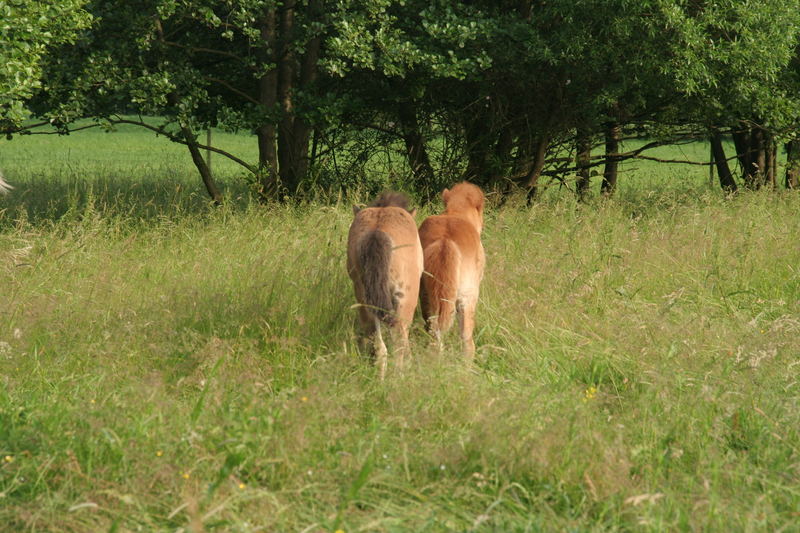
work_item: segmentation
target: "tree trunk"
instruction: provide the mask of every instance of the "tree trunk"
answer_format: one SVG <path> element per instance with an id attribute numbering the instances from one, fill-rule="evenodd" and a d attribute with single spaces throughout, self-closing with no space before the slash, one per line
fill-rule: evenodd
<path id="1" fill-rule="evenodd" d="M 771 133 L 767 131 L 765 134 L 765 168 L 764 175 L 765 185 L 771 188 L 771 190 L 776 190 L 776 174 L 775 176 L 776 168 L 776 144 Z"/>
<path id="2" fill-rule="evenodd" d="M 516 134 L 515 147 L 516 145 L 514 163 L 512 173 L 513 179 L 520 185 L 524 185 L 531 168 L 533 160 L 534 145 L 534 141 L 529 130 L 526 128 L 517 135 Z"/>
<path id="3" fill-rule="evenodd" d="M 294 50 L 296 44 L 295 13 L 297 4 L 297 0 L 286 0 L 278 10 L 277 22 L 278 36 L 275 40 L 275 59 L 277 78 L 275 84 L 276 97 L 275 102 L 280 111 L 280 119 L 277 125 L 277 171 L 282 187 L 291 195 L 297 193 L 303 180 L 309 172 L 309 146 L 313 125 L 297 110 L 294 98 L 295 92 L 310 91 L 318 76 L 318 65 L 323 35 L 314 35 L 304 46 L 303 56 L 298 58 Z M 323 14 L 323 0 L 311 0 L 306 7 L 307 14 L 312 21 Z"/>
<path id="4" fill-rule="evenodd" d="M 280 177 L 281 185 L 292 194 L 298 189 L 297 177 L 294 172 L 295 168 L 294 153 L 294 106 L 293 102 L 294 68 L 295 57 L 291 47 L 294 30 L 294 18 L 295 0 L 287 0 L 280 9 L 279 36 L 279 43 L 276 63 L 278 72 L 277 93 L 277 98 L 281 111 L 281 116 L 278 126 L 278 169 Z"/>
<path id="5" fill-rule="evenodd" d="M 714 184 L 714 172 L 715 164 L 714 149 L 713 144 L 709 143 L 709 148 L 710 152 L 709 157 L 709 188 L 712 188 Z"/>
<path id="6" fill-rule="evenodd" d="M 591 154 L 591 138 L 587 132 L 583 131 L 578 131 L 576 142 L 576 166 L 578 167 L 576 183 L 576 193 L 579 200 L 583 201 L 590 185 L 590 167 L 589 169 Z"/>
<path id="7" fill-rule="evenodd" d="M 398 108 L 398 116 L 406 149 L 407 159 L 413 175 L 414 184 L 417 189 L 428 187 L 433 183 L 434 173 L 429 157 L 425 141 L 420 129 L 415 105 L 409 101 L 401 103 Z"/>
<path id="8" fill-rule="evenodd" d="M 195 135 L 189 126 L 181 122 L 180 125 L 183 136 L 191 155 L 193 162 L 200 174 L 207 191 L 215 205 L 222 205 L 223 198 L 214 180 L 209 167 L 204 159 Z"/>
<path id="9" fill-rule="evenodd" d="M 208 193 L 215 205 L 221 205 L 223 198 L 213 178 L 210 168 L 210 157 L 208 165 L 204 160 L 197 141 L 196 137 L 188 124 L 179 118 L 179 124 L 182 135 L 190 152 L 193 161 L 199 173 Z M 174 92 L 167 93 L 167 102 L 174 108 L 178 108 L 180 101 L 178 95 Z M 164 35 L 162 26 L 160 20 L 156 19 L 156 24 L 157 32 L 161 41 L 164 42 Z"/>
<path id="10" fill-rule="evenodd" d="M 482 102 L 476 104 L 477 110 L 468 118 L 464 128 L 464 133 L 466 145 L 467 167 L 463 175 L 463 179 L 484 186 L 488 181 L 488 159 L 489 151 L 488 147 L 489 141 L 486 136 L 487 126 L 491 121 L 491 112 Z"/>
<path id="11" fill-rule="evenodd" d="M 711 137 L 711 144 L 714 158 L 716 165 L 721 187 L 727 193 L 735 193 L 737 190 L 737 186 L 729 167 L 722 142 L 722 137 L 718 130 L 714 130 Z"/>
<path id="12" fill-rule="evenodd" d="M 755 156 L 754 163 L 755 171 L 753 183 L 755 189 L 760 189 L 765 183 L 766 159 L 766 147 L 764 130 L 760 128 L 754 128 L 751 137 L 752 152 Z"/>
<path id="13" fill-rule="evenodd" d="M 746 188 L 752 188 L 754 183 L 754 171 L 751 133 L 752 129 L 740 124 L 738 129 L 734 128 L 732 132 L 732 136 L 735 146 L 737 159 L 741 168 L 743 180 Z"/>
<path id="14" fill-rule="evenodd" d="M 309 169 L 309 146 L 311 134 L 313 128 L 310 122 L 301 115 L 295 114 L 292 136 L 292 152 L 291 156 L 292 166 L 290 170 L 291 179 L 295 191 L 307 174 Z M 318 63 L 320 55 L 322 40 L 322 34 L 315 36 L 307 43 L 300 68 L 298 87 L 299 91 L 310 92 L 311 87 L 315 82 L 318 76 Z M 323 0 L 313 0 L 309 3 L 308 10 L 309 15 L 315 19 L 323 14 Z"/>
<path id="15" fill-rule="evenodd" d="M 262 199 L 268 198 L 275 189 L 278 176 L 278 163 L 276 147 L 276 125 L 269 120 L 256 129 L 258 141 L 260 176 L 260 192 Z M 277 96 L 278 74 L 277 68 L 274 68 L 262 75 L 259 81 L 259 101 L 266 112 L 270 113 L 277 110 Z M 266 10 L 261 24 L 260 33 L 269 50 L 268 54 L 269 58 L 264 63 L 276 61 L 276 21 L 277 17 L 275 7 Z"/>
<path id="16" fill-rule="evenodd" d="M 787 189 L 800 189 L 800 140 L 795 139 L 786 143 L 785 148 L 787 153 L 787 157 L 785 181 L 785 185 Z"/>
<path id="17" fill-rule="evenodd" d="M 488 177 L 488 184 L 494 184 L 499 182 L 507 176 L 509 171 L 512 167 L 512 160 L 511 156 L 514 144 L 514 133 L 511 127 L 506 127 L 501 130 L 494 148 L 494 152 L 490 161 L 490 173 Z"/>
<path id="18" fill-rule="evenodd" d="M 206 164 L 209 169 L 209 173 L 213 176 L 212 163 L 212 153 L 210 149 L 206 149 Z M 210 127 L 206 130 L 206 146 L 211 148 L 212 144 L 212 131 Z"/>
<path id="19" fill-rule="evenodd" d="M 526 21 L 530 21 L 532 16 L 532 0 L 519 0 L 517 7 L 518 14 L 522 19 Z"/>
<path id="20" fill-rule="evenodd" d="M 601 186 L 601 193 L 606 196 L 611 196 L 615 192 L 617 183 L 619 159 L 613 154 L 619 154 L 619 145 L 621 138 L 621 128 L 619 124 L 615 123 L 609 123 L 605 130 L 605 143 L 606 157 L 603 178 Z"/>
<path id="21" fill-rule="evenodd" d="M 527 199 L 529 204 L 537 198 L 538 192 L 538 184 L 545 162 L 545 158 L 549 144 L 549 138 L 545 135 L 541 135 L 536 141 L 533 153 L 533 160 L 529 171 L 525 178 L 525 185 L 528 189 Z"/>

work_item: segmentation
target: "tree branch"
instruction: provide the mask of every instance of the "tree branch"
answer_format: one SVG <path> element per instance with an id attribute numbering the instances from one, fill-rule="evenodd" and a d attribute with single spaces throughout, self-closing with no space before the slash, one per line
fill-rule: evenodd
<path id="1" fill-rule="evenodd" d="M 150 125 L 142 121 L 137 121 L 118 117 L 111 120 L 112 124 L 127 124 L 139 126 L 155 132 L 166 137 L 173 142 L 184 145 L 188 145 L 188 142 L 164 129 L 165 128 Z M 257 168 L 228 152 L 215 147 L 197 143 L 197 147 L 201 149 L 208 150 L 212 152 L 217 153 L 235 162 L 242 166 L 252 173 L 257 175 Z"/>
<path id="2" fill-rule="evenodd" d="M 245 92 L 238 89 L 234 87 L 229 83 L 224 80 L 212 77 L 205 76 L 207 77 L 203 78 L 211 82 L 218 83 L 232 92 L 240 96 L 249 102 L 260 106 L 261 104 L 258 100 Z"/>
<path id="3" fill-rule="evenodd" d="M 172 41 L 161 40 L 161 42 L 166 45 L 186 50 L 192 52 L 206 53 L 213 55 L 217 55 L 225 57 L 232 58 L 244 63 L 243 59 L 237 55 L 226 51 L 201 47 L 188 46 Z"/>
<path id="4" fill-rule="evenodd" d="M 101 124 L 91 124 L 87 125 L 78 127 L 64 131 L 22 131 L 16 132 L 25 135 L 64 135 L 75 132 L 92 128 L 101 127 Z M 37 127 L 47 125 L 50 123 L 48 122 L 44 122 L 31 127 Z"/>

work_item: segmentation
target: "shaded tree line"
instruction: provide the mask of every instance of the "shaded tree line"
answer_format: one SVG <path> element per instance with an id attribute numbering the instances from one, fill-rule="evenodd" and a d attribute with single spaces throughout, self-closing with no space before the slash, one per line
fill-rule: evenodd
<path id="1" fill-rule="evenodd" d="M 2 30 L 0 41 L 9 50 L 33 50 L 28 64 L 8 62 L 0 77 L 0 132 L 9 135 L 29 133 L 34 125 L 47 123 L 60 133 L 73 132 L 76 118 L 93 117 L 99 127 L 131 122 L 186 146 L 211 197 L 221 203 L 223 196 L 200 152 L 208 149 L 239 163 L 265 198 L 288 198 L 302 192 L 310 176 L 327 171 L 340 186 L 353 185 L 338 164 L 348 158 L 356 166 L 385 150 L 404 158 L 403 180 L 422 193 L 459 178 L 507 192 L 523 189 L 533 201 L 546 180 L 554 181 L 583 197 L 590 192 L 592 174 L 600 175 L 600 193 L 610 196 L 616 190 L 620 161 L 647 157 L 652 147 L 708 139 L 716 172 L 721 189 L 800 187 L 800 0 L 727 1 L 679 0 L 466 0 L 462 1 L 380 0 L 74 0 L 70 2 L 41 2 L 57 26 L 24 35 Z M 211 127 L 253 132 L 258 146 L 257 162 L 204 143 L 200 133 Z M 35 14 L 13 6 L 6 18 L 21 23 Z M 777 153 L 786 151 L 784 175 L 779 175 Z M 635 150 L 623 150 L 626 139 L 641 139 Z M 159 123 L 131 117 L 139 115 L 162 117 Z"/>

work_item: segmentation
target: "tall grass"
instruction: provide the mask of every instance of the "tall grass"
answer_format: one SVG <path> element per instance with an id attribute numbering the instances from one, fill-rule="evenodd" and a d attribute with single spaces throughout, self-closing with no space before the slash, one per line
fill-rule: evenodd
<path id="1" fill-rule="evenodd" d="M 219 209 L 170 209 L 165 202 L 151 215 L 98 190 L 59 216 L 32 221 L 17 206 L 4 211 L 0 236 L 0 531 L 439 531 L 796 530 L 800 503 L 800 396 L 798 392 L 800 303 L 797 197 L 789 194 L 744 194 L 728 201 L 712 193 L 632 192 L 612 201 L 579 206 L 569 198 L 550 198 L 528 210 L 514 205 L 489 209 L 483 236 L 488 258 L 478 315 L 478 363 L 465 368 L 454 334 L 443 357 L 432 352 L 418 321 L 412 336 L 414 358 L 409 368 L 380 383 L 369 361 L 357 352 L 353 330 L 352 289 L 344 268 L 344 248 L 351 212 L 348 204 L 261 207 L 244 203 Z M 26 193 L 46 204 L 52 191 Z"/>

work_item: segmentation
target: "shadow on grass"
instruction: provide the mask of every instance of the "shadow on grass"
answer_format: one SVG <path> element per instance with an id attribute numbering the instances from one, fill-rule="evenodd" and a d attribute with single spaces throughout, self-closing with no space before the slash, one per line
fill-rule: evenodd
<path id="1" fill-rule="evenodd" d="M 14 189 L 0 198 L 0 229 L 10 227 L 22 221 L 35 225 L 45 225 L 68 219 L 78 218 L 91 211 L 113 218 L 118 217 L 139 221 L 159 220 L 165 218 L 207 213 L 214 206 L 199 180 L 192 180 L 186 175 L 169 174 L 151 178 L 136 179 L 120 174 L 109 174 L 101 177 L 39 177 L 13 182 Z M 235 209 L 247 206 L 253 199 L 247 183 L 243 180 L 233 179 L 219 185 L 223 190 L 227 206 Z"/>

